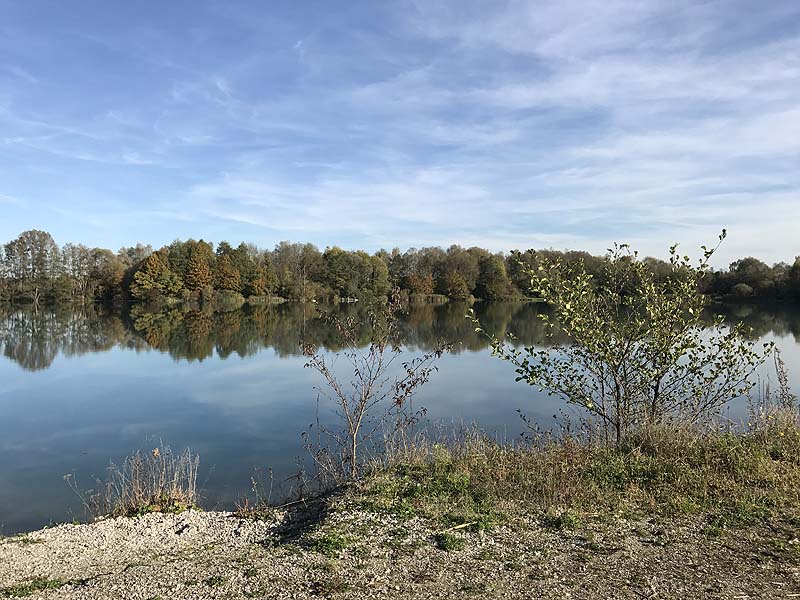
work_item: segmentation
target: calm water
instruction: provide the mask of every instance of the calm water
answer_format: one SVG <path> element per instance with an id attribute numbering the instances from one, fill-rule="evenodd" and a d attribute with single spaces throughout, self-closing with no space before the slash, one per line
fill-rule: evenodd
<path id="1" fill-rule="evenodd" d="M 81 505 L 62 477 L 72 473 L 82 488 L 92 487 L 95 476 L 103 477 L 108 461 L 120 461 L 137 448 L 153 448 L 161 439 L 177 450 L 188 446 L 200 454 L 205 508 L 228 508 L 247 491 L 254 469 L 272 467 L 278 480 L 297 472 L 305 456 L 300 435 L 315 419 L 317 374 L 308 368 L 298 350 L 301 339 L 335 350 L 337 338 L 310 306 L 288 305 L 214 314 L 175 311 L 156 314 L 106 315 L 93 312 L 0 312 L 0 534 L 36 529 L 51 522 L 86 518 Z M 511 366 L 490 356 L 485 342 L 464 317 L 465 305 L 414 307 L 405 320 L 406 349 L 410 356 L 431 348 L 440 338 L 455 343 L 454 352 L 441 359 L 439 371 L 414 399 L 415 405 L 427 407 L 430 421 L 447 424 L 476 422 L 487 431 L 514 438 L 524 429 L 517 410 L 548 426 L 560 404 L 516 382 Z M 774 340 L 782 348 L 796 391 L 800 380 L 800 309 L 743 306 L 723 309 L 730 320 L 744 320 L 763 341 Z M 544 343 L 544 331 L 535 305 L 497 304 L 476 307 L 482 321 L 490 331 L 513 331 L 524 345 Z M 744 415 L 742 405 L 730 409 L 734 419 Z M 356 307 L 340 309 L 358 314 Z"/>

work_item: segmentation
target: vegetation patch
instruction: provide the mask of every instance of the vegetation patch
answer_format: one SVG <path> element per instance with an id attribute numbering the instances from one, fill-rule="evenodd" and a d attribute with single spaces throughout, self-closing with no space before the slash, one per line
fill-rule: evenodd
<path id="1" fill-rule="evenodd" d="M 136 516 L 156 512 L 177 514 L 198 506 L 197 479 L 199 457 L 187 449 L 179 454 L 174 453 L 169 446 L 159 446 L 148 452 L 138 452 L 126 458 L 121 465 L 109 465 L 107 480 L 97 482 L 96 489 L 83 493 L 79 491 L 75 482 L 69 475 L 66 480 L 82 500 L 87 510 L 95 516 Z"/>
<path id="2" fill-rule="evenodd" d="M 315 541 L 313 546 L 314 550 L 327 556 L 335 556 L 349 547 L 351 542 L 350 539 L 338 532 L 327 532 L 321 536 Z"/>
<path id="3" fill-rule="evenodd" d="M 204 581 L 205 585 L 212 588 L 216 588 L 221 586 L 225 584 L 227 580 L 224 576 L 216 575 L 208 578 Z"/>
<path id="4" fill-rule="evenodd" d="M 57 579 L 35 578 L 24 582 L 20 583 L 10 587 L 2 589 L 1 593 L 4 597 L 15 598 L 27 597 L 42 591 L 58 589 L 69 583 Z"/>
<path id="5" fill-rule="evenodd" d="M 21 535 L 8 539 L 13 543 L 21 545 L 29 545 L 40 544 L 45 543 L 44 540 L 33 538 L 27 535 Z"/>
<path id="6" fill-rule="evenodd" d="M 462 536 L 448 532 L 442 532 L 436 534 L 434 538 L 437 548 L 448 552 L 453 551 L 459 551 L 464 549 L 465 545 L 465 540 Z"/>

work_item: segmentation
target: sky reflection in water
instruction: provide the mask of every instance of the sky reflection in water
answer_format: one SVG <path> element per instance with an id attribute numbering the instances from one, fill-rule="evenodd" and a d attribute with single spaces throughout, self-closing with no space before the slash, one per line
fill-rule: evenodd
<path id="1" fill-rule="evenodd" d="M 201 455 L 201 479 L 206 508 L 228 508 L 247 491 L 254 469 L 272 467 L 277 481 L 296 473 L 306 457 L 300 435 L 315 419 L 317 373 L 305 368 L 300 351 L 300 339 L 336 350 L 335 334 L 310 306 L 288 305 L 214 314 L 177 310 L 158 314 L 100 315 L 93 311 L 32 313 L 23 311 L 0 313 L 0 509 L 0 534 L 35 529 L 52 522 L 86 517 L 79 501 L 62 477 L 73 473 L 82 489 L 92 487 L 110 461 L 120 461 L 135 449 L 153 447 L 162 440 L 177 449 L 188 446 Z M 426 406 L 430 421 L 447 425 L 476 422 L 485 430 L 512 439 L 524 429 L 516 409 L 548 427 L 561 404 L 515 381 L 512 366 L 490 357 L 487 344 L 464 317 L 464 304 L 414 307 L 404 319 L 404 336 L 409 354 L 430 349 L 440 338 L 455 343 L 454 353 L 441 358 L 440 369 L 414 400 L 416 407 Z M 759 338 L 778 342 L 796 388 L 800 374 L 800 309 L 785 307 L 738 306 L 723 309 L 730 320 L 744 320 Z M 513 331 L 524 345 L 546 343 L 544 327 L 536 315 L 541 306 L 515 304 L 477 305 L 482 323 L 492 332 Z M 743 405 L 731 409 L 733 419 L 744 416 Z M 340 310 L 358 314 L 359 307 L 347 306 Z"/>

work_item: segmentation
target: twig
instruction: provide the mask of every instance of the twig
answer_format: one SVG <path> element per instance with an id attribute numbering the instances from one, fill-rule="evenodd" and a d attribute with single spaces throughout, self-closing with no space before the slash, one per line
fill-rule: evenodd
<path id="1" fill-rule="evenodd" d="M 436 532 L 435 533 L 436 535 L 462 529 L 479 523 L 476 521 L 465 523 L 455 526 Z"/>

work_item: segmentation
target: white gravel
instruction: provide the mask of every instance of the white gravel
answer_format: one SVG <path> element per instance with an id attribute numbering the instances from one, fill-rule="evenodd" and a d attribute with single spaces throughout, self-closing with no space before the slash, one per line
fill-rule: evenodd
<path id="1" fill-rule="evenodd" d="M 552 531 L 531 523 L 517 523 L 485 532 L 454 532 L 465 541 L 464 549 L 448 552 L 435 547 L 432 531 L 421 521 L 365 512 L 356 508 L 339 507 L 318 519 L 312 513 L 276 514 L 271 520 L 245 520 L 229 513 L 189 511 L 178 515 L 152 514 L 139 517 L 111 519 L 88 525 L 63 525 L 0 541 L 0 597 L 99 599 L 313 598 L 318 597 L 367 598 L 738 598 L 800 598 L 799 553 L 788 536 L 782 551 L 776 551 L 774 537 L 764 537 L 764 531 L 744 530 L 716 540 L 702 534 L 699 523 L 673 523 L 665 533 L 664 523 L 623 521 L 590 525 L 580 531 Z"/>

